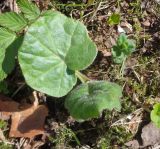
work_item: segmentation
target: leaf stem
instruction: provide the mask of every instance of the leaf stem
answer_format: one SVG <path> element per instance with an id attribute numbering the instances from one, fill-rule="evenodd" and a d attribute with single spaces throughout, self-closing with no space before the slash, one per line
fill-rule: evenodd
<path id="1" fill-rule="evenodd" d="M 91 80 L 91 79 L 86 76 L 80 72 L 78 71 L 75 72 L 76 75 L 82 83 L 85 83 Z"/>

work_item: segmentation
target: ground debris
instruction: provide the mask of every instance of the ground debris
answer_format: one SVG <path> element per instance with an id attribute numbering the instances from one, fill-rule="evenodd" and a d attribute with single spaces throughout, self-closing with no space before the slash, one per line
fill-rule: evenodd
<path id="1" fill-rule="evenodd" d="M 10 118 L 11 116 L 11 126 L 9 134 L 10 137 L 23 137 L 32 138 L 37 135 L 42 134 L 44 134 L 44 130 L 43 127 L 45 120 L 45 119 L 48 114 L 48 110 L 46 106 L 44 105 L 26 104 L 22 105 L 16 102 L 9 98 L 2 95 L 0 95 L 0 119 L 1 119 L 5 120 Z"/>
<path id="2" fill-rule="evenodd" d="M 150 122 L 149 124 L 145 125 L 142 129 L 141 137 L 142 143 L 142 144 L 138 142 L 140 141 L 136 140 L 132 140 L 124 144 L 128 147 L 136 149 L 143 148 L 145 148 L 149 146 L 153 146 L 153 148 L 158 149 L 159 149 L 160 145 L 159 147 L 160 141 L 160 129 L 155 126 L 154 123 Z"/>

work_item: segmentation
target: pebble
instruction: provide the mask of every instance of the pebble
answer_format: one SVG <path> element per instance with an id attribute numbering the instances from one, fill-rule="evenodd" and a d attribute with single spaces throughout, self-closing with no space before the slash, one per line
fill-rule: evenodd
<path id="1" fill-rule="evenodd" d="M 147 20 L 141 23 L 146 27 L 149 27 L 151 25 L 149 21 L 150 20 Z"/>

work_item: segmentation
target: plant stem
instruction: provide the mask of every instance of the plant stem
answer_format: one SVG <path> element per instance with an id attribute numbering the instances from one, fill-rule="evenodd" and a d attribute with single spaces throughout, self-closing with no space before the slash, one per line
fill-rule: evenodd
<path id="1" fill-rule="evenodd" d="M 75 73 L 78 78 L 79 78 L 82 83 L 85 83 L 91 80 L 91 79 L 86 76 L 80 72 L 78 71 L 75 72 Z"/>
<path id="2" fill-rule="evenodd" d="M 128 57 L 125 57 L 122 64 L 120 71 L 120 76 L 123 78 L 125 66 L 126 58 Z"/>

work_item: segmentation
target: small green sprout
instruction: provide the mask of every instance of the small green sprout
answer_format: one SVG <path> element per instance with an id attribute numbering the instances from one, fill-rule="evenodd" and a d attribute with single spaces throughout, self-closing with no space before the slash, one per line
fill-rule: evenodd
<path id="1" fill-rule="evenodd" d="M 120 22 L 121 18 L 120 14 L 116 13 L 114 13 L 109 17 L 108 22 L 108 23 L 110 26 L 114 25 L 118 25 Z"/>
<path id="2" fill-rule="evenodd" d="M 158 103 L 153 106 L 153 110 L 152 110 L 150 115 L 151 117 L 152 122 L 153 121 L 156 126 L 160 128 L 160 103 Z"/>
<path id="3" fill-rule="evenodd" d="M 127 38 L 127 37 L 123 32 L 118 38 L 116 45 L 115 44 L 112 48 L 112 52 L 113 60 L 114 62 L 120 64 L 118 63 L 123 63 L 126 58 L 130 55 L 131 55 L 131 53 L 135 51 L 136 46 L 134 41 Z"/>

